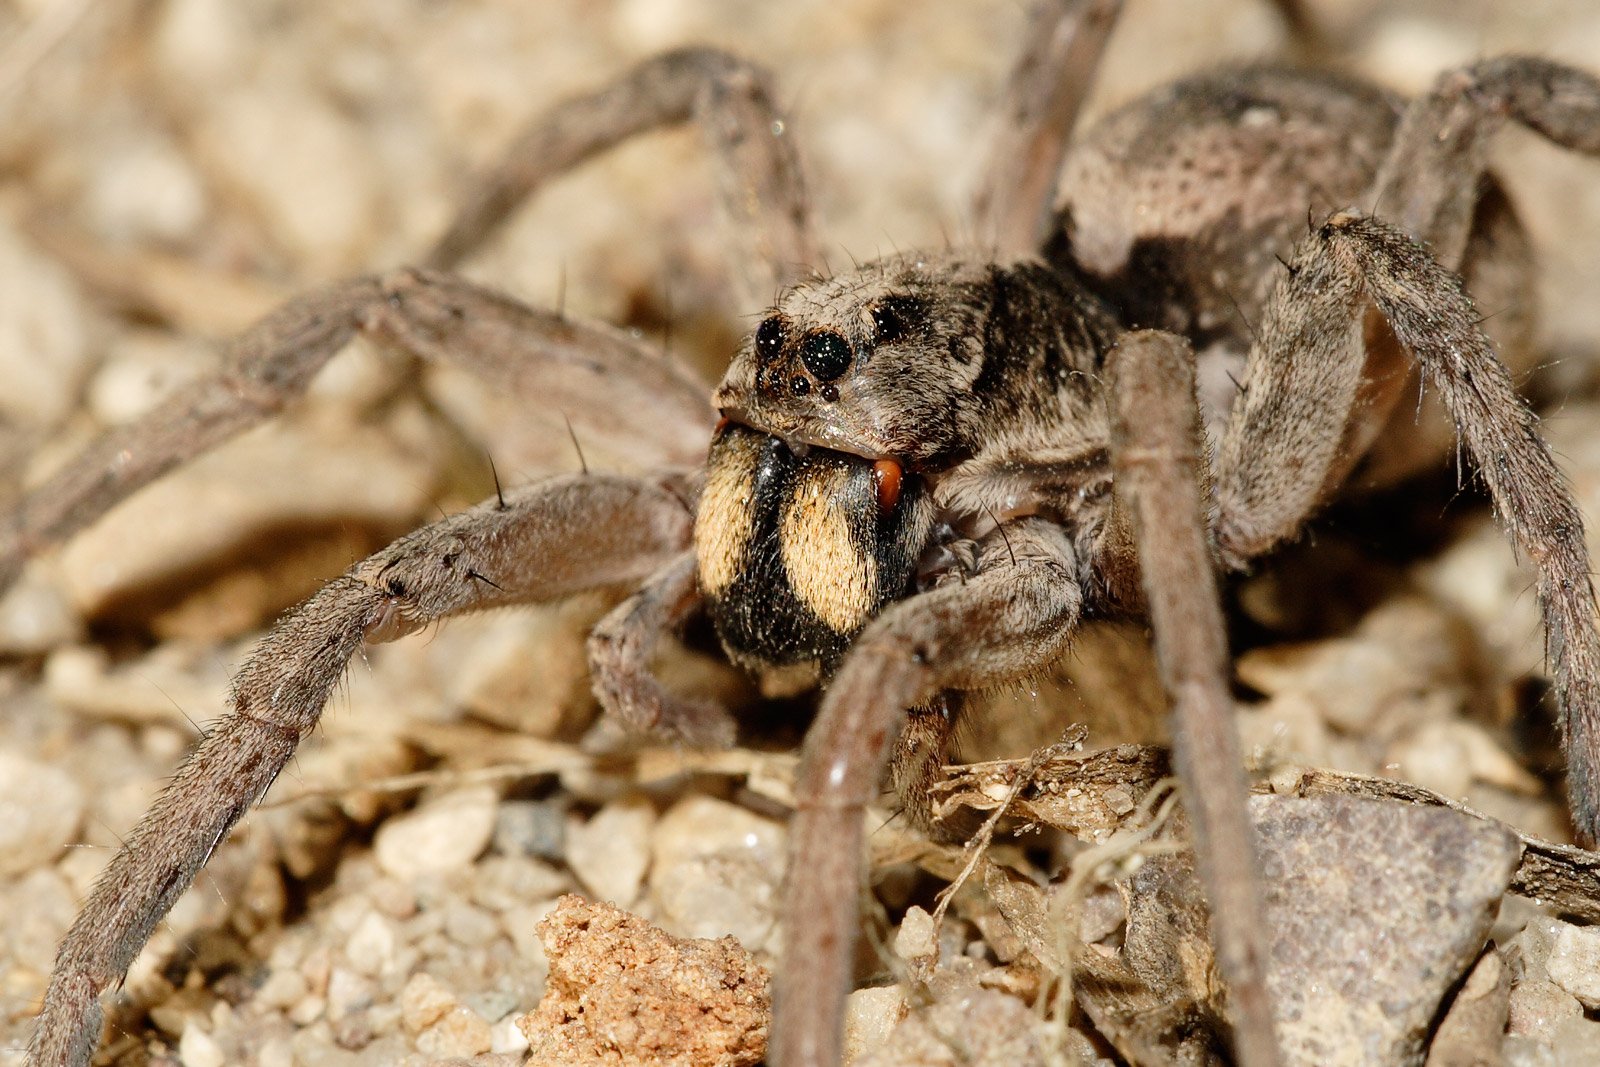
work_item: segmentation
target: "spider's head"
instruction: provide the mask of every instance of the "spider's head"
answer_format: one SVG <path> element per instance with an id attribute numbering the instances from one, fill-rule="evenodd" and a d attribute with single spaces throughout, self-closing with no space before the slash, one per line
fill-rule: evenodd
<path id="1" fill-rule="evenodd" d="M 993 268 L 945 258 L 906 256 L 867 265 L 847 275 L 802 284 L 786 291 L 736 355 L 713 400 L 727 418 L 797 444 L 818 446 L 871 459 L 891 458 L 914 470 L 943 466 L 969 446 L 983 404 L 976 388 L 982 368 L 988 281 Z"/>

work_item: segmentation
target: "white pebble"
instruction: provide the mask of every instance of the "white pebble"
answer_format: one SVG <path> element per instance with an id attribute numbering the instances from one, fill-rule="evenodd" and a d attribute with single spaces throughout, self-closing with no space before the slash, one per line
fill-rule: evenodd
<path id="1" fill-rule="evenodd" d="M 98 158 L 87 196 L 88 208 L 97 231 L 118 242 L 160 241 L 175 242 L 191 235 L 204 219 L 206 210 L 205 191 L 199 176 L 173 145 L 164 139 L 144 135 L 135 139 L 116 138 Z"/>
<path id="2" fill-rule="evenodd" d="M 429 974 L 423 972 L 412 976 L 401 993 L 402 1024 L 408 1033 L 419 1033 L 441 1020 L 457 1003 L 456 998 Z"/>
<path id="3" fill-rule="evenodd" d="M 489 1024 L 466 1006 L 457 1006 L 440 1021 L 417 1036 L 416 1047 L 425 1054 L 440 1059 L 456 1057 L 468 1058 L 490 1051 L 492 1042 Z"/>
<path id="4" fill-rule="evenodd" d="M 112 425 L 126 424 L 146 413 L 179 388 L 215 368 L 216 355 L 202 346 L 175 339 L 153 331 L 134 331 L 119 340 L 89 384 L 86 398 L 91 411 L 99 421 Z"/>
<path id="5" fill-rule="evenodd" d="M 304 999 L 308 992 L 308 985 L 303 975 L 297 969 L 282 968 L 272 970 L 256 994 L 254 1000 L 257 1005 L 264 1008 L 275 1008 L 286 1011 Z"/>
<path id="6" fill-rule="evenodd" d="M 935 958 L 938 948 L 935 925 L 930 914 L 919 906 L 912 906 L 907 911 L 894 939 L 894 951 L 901 959 L 909 961 Z"/>
<path id="7" fill-rule="evenodd" d="M 327 1015 L 330 1021 L 336 1021 L 372 1005 L 375 994 L 373 982 L 348 967 L 335 966 L 330 973 L 327 997 Z"/>
<path id="8" fill-rule="evenodd" d="M 492 1026 L 490 1032 L 491 1045 L 489 1050 L 493 1053 L 518 1053 L 526 1051 L 529 1047 L 528 1039 L 515 1023 L 520 1013 L 514 1011 Z"/>
<path id="9" fill-rule="evenodd" d="M 70 274 L 56 262 L 36 252 L 5 225 L 0 225 L 0 276 L 7 280 L 0 288 L 0 380 L 6 384 L 0 392 L 0 414 L 23 426 L 48 426 L 58 421 L 74 403 L 92 355 L 85 323 L 90 322 L 90 312 Z"/>
<path id="10" fill-rule="evenodd" d="M 571 879 L 567 874 L 546 863 L 525 855 L 490 855 L 478 865 L 471 892 L 474 903 L 493 912 L 503 912 L 519 906 L 549 900 L 571 890 Z"/>
<path id="11" fill-rule="evenodd" d="M 650 834 L 657 817 L 649 801 L 642 797 L 625 797 L 606 804 L 587 822 L 574 822 L 567 831 L 567 862 L 580 882 L 597 899 L 628 909 L 636 900 L 650 861 Z"/>
<path id="12" fill-rule="evenodd" d="M 80 787 L 69 775 L 57 768 L 29 760 L 12 752 L 0 751 L 0 875 L 15 876 L 57 860 L 65 847 L 76 835 L 84 813 L 84 799 Z"/>
<path id="13" fill-rule="evenodd" d="M 316 264 L 319 270 L 348 269 L 361 258 L 374 234 L 377 182 L 365 132 L 320 94 L 293 83 L 244 85 L 226 90 L 201 113 L 195 142 L 232 190 L 246 199 L 263 217 L 274 236 L 300 260 Z"/>
<path id="14" fill-rule="evenodd" d="M 689 796 L 664 813 L 653 837 L 653 863 L 649 882 L 662 927 L 675 935 L 702 938 L 732 935 L 746 947 L 757 951 L 775 934 L 778 896 L 786 854 L 786 833 L 780 825 L 730 803 L 704 796 Z"/>
<path id="15" fill-rule="evenodd" d="M 369 910 L 358 922 L 345 944 L 345 958 L 353 969 L 372 978 L 379 975 L 393 962 L 396 946 L 396 937 L 393 924 L 375 912 Z"/>
<path id="16" fill-rule="evenodd" d="M 1592 927 L 1579 927 L 1563 923 L 1557 928 L 1546 965 L 1551 980 L 1574 997 L 1590 1010 L 1600 1008 L 1600 929 Z"/>
<path id="17" fill-rule="evenodd" d="M 499 922 L 489 912 L 458 900 L 445 908 L 445 934 L 453 943 L 470 948 L 482 947 L 496 938 L 500 932 Z"/>
<path id="18" fill-rule="evenodd" d="M 293 1048 L 289 1040 L 281 1038 L 275 1038 L 269 1040 L 261 1046 L 257 1056 L 258 1067 L 295 1067 Z"/>
<path id="19" fill-rule="evenodd" d="M 459 869 L 469 865 L 487 846 L 494 827 L 497 798 L 495 791 L 486 785 L 453 791 L 431 799 L 410 812 L 386 821 L 375 836 L 375 851 L 379 864 L 386 873 L 403 880 Z"/>
<path id="20" fill-rule="evenodd" d="M 191 1021 L 184 1030 L 178 1046 L 179 1057 L 185 1067 L 223 1067 L 225 1060 L 222 1050 L 211 1036 Z"/>
<path id="21" fill-rule="evenodd" d="M 906 1014 L 905 994 L 898 984 L 857 990 L 851 993 L 846 1001 L 844 1026 L 845 1062 L 853 1062 L 887 1043 L 890 1033 Z"/>
<path id="22" fill-rule="evenodd" d="M 0 653 L 11 655 L 27 655 L 43 653 L 78 640 L 82 633 L 82 620 L 61 587 L 41 569 L 49 565 L 36 562 L 25 567 L 16 584 L 0 597 Z"/>
<path id="23" fill-rule="evenodd" d="M 305 1027 L 315 1022 L 323 1016 L 327 1005 L 325 997 L 310 995 L 303 999 L 286 1013 L 289 1019 L 298 1026 Z"/>

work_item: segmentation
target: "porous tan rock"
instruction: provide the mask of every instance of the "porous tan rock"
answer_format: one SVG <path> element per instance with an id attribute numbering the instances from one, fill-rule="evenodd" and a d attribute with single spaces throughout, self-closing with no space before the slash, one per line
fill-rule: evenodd
<path id="1" fill-rule="evenodd" d="M 645 920 L 610 905 L 567 894 L 537 928 L 551 967 L 545 993 L 537 1009 L 517 1021 L 530 1043 L 529 1065 L 596 1067 L 647 1063 L 670 1067 L 742 1067 L 759 1063 L 765 1052 L 771 1009 L 768 971 L 732 937 L 708 940 L 674 938 Z"/>

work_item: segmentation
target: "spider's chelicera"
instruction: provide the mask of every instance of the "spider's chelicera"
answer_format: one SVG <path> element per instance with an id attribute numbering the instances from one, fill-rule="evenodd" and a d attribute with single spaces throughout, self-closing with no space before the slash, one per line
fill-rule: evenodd
<path id="1" fill-rule="evenodd" d="M 1024 677 L 1053 661 L 1086 615 L 1148 615 L 1173 705 L 1175 748 L 1242 1063 L 1276 1063 L 1241 765 L 1233 733 L 1216 573 L 1243 568 L 1298 532 L 1359 466 L 1368 481 L 1389 479 L 1430 460 L 1458 434 L 1538 580 L 1580 831 L 1600 830 L 1600 642 L 1579 513 L 1461 282 L 1492 307 L 1521 303 L 1529 282 L 1526 242 L 1507 199 L 1484 168 L 1484 139 L 1508 117 L 1573 150 L 1600 154 L 1600 81 L 1538 57 L 1489 58 L 1448 74 L 1411 104 L 1342 77 L 1267 67 L 1223 70 L 1170 85 L 1117 111 L 1068 144 L 1078 105 L 1118 4 L 1052 0 L 1036 13 L 978 201 L 976 251 L 900 255 L 827 279 L 802 274 L 817 259 L 790 139 L 757 68 L 712 50 L 670 52 L 542 119 L 483 183 L 422 270 L 350 281 L 293 301 L 233 345 L 226 371 L 102 442 L 27 499 L 0 531 L 0 577 L 178 461 L 267 414 L 359 330 L 424 357 L 474 365 L 573 415 L 629 409 L 657 423 L 670 469 L 648 478 L 586 473 L 543 481 L 417 531 L 349 570 L 280 622 L 236 676 L 229 712 L 213 726 L 111 865 L 61 947 L 30 1055 L 36 1065 L 86 1064 L 100 1033 L 99 1002 L 229 828 L 261 796 L 313 724 L 357 649 L 466 611 L 630 583 L 639 590 L 598 624 L 589 645 L 595 688 L 608 712 L 638 729 L 701 742 L 733 737 L 727 711 L 666 692 L 649 670 L 658 638 L 703 611 L 738 665 L 825 690 L 800 766 L 771 1062 L 790 1067 L 836 1064 L 856 923 L 863 812 L 888 774 L 912 818 L 927 821 L 922 791 L 939 764 L 959 693 Z M 782 293 L 733 360 L 709 407 L 694 380 L 617 332 L 532 309 L 444 273 L 542 179 L 644 127 L 688 118 L 703 125 L 721 166 L 751 292 Z M 1419 424 L 1393 410 L 1422 374 L 1443 404 Z M 1508 362 L 1526 364 L 1526 336 L 1496 337 Z M 1386 219 L 1341 208 L 1382 204 Z"/>

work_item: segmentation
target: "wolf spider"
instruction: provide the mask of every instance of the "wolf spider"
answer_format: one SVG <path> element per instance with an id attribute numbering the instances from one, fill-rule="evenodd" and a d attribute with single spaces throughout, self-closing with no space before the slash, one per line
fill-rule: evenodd
<path id="1" fill-rule="evenodd" d="M 958 693 L 1023 677 L 1059 656 L 1084 617 L 1147 614 L 1175 718 L 1174 747 L 1244 1064 L 1276 1063 L 1239 746 L 1234 737 L 1216 573 L 1240 570 L 1296 534 L 1359 466 L 1368 479 L 1389 479 L 1434 455 L 1440 424 L 1394 408 L 1427 375 L 1521 552 L 1534 562 L 1567 750 L 1575 820 L 1590 840 L 1600 826 L 1600 643 L 1579 513 L 1461 284 L 1493 305 L 1518 300 L 1528 283 L 1525 237 L 1484 161 L 1487 138 L 1508 117 L 1575 151 L 1600 154 L 1600 81 L 1538 57 L 1487 59 L 1446 74 L 1409 105 L 1354 80 L 1268 67 L 1226 70 L 1177 81 L 1068 139 L 1120 5 L 1114 0 L 1048 0 L 1036 12 L 976 202 L 975 251 L 899 254 L 830 278 L 804 273 L 818 261 L 792 143 L 759 68 L 712 49 L 669 52 L 539 119 L 479 186 L 424 268 L 351 280 L 292 300 L 230 345 L 224 373 L 181 392 L 135 426 L 110 434 L 20 504 L 0 532 L 0 581 L 163 472 L 283 406 L 358 331 L 419 357 L 473 366 L 547 402 L 637 411 L 712 441 L 706 465 L 637 478 L 593 473 L 551 478 L 420 529 L 354 566 L 280 621 L 235 676 L 228 713 L 209 730 L 109 866 L 61 947 L 29 1054 L 34 1064 L 86 1064 L 100 1035 L 99 993 L 115 982 L 229 829 L 264 793 L 317 719 L 355 652 L 465 612 L 629 584 L 639 589 L 597 626 L 588 644 L 595 688 L 608 712 L 635 729 L 703 744 L 733 737 L 727 711 L 670 694 L 649 672 L 658 638 L 703 611 L 738 665 L 824 689 L 801 759 L 771 1060 L 789 1067 L 835 1063 L 854 936 L 864 809 L 887 773 L 913 818 L 928 818 L 921 792 L 944 750 Z M 644 129 L 692 120 L 705 132 L 759 291 L 781 290 L 708 403 L 692 376 L 616 331 L 521 305 L 446 273 L 543 180 Z"/>

